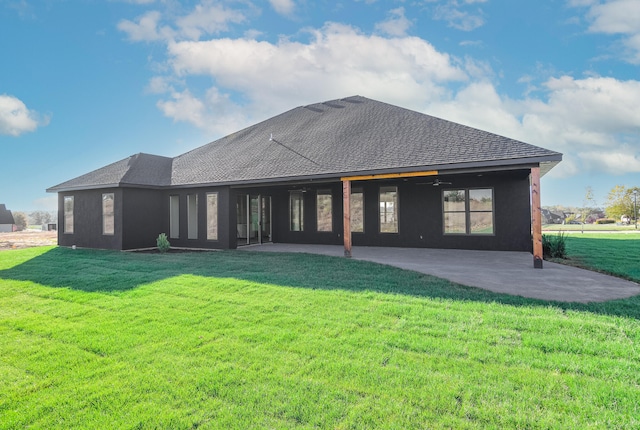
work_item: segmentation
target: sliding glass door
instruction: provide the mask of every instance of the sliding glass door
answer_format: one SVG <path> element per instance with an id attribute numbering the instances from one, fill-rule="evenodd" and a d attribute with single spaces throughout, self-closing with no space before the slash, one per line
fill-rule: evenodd
<path id="1" fill-rule="evenodd" d="M 259 244 L 272 241 L 271 206 L 271 197 L 257 194 L 239 194 L 237 198 L 237 245 L 255 244 Z"/>

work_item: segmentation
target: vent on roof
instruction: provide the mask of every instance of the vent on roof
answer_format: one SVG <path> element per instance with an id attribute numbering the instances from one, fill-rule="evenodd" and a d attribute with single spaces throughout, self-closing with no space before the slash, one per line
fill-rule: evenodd
<path id="1" fill-rule="evenodd" d="M 317 113 L 320 113 L 325 112 L 321 109 L 316 107 L 312 107 L 310 104 L 309 106 L 305 106 L 303 107 L 309 110 L 313 111 Z"/>
<path id="2" fill-rule="evenodd" d="M 340 109 L 345 107 L 345 106 L 338 104 L 334 102 L 324 102 L 323 104 L 333 108 L 340 108 Z"/>

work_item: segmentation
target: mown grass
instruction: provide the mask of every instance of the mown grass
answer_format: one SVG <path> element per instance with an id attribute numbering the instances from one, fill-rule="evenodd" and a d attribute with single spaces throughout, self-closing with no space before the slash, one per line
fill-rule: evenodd
<path id="1" fill-rule="evenodd" d="M 561 231 L 578 232 L 583 231 L 587 232 L 610 231 L 619 231 L 632 232 L 636 231 L 634 224 L 629 225 L 607 224 L 594 224 L 586 224 L 582 225 L 578 224 L 544 224 L 542 227 L 543 231 Z"/>
<path id="2" fill-rule="evenodd" d="M 640 283 L 640 234 L 617 234 L 591 234 L 569 235 L 565 236 L 568 258 L 564 263 L 594 270 L 631 280 Z"/>
<path id="3" fill-rule="evenodd" d="M 640 424 L 640 299 L 634 298 L 601 304 L 560 304 L 496 294 L 457 285 L 430 276 L 365 262 L 314 255 L 231 252 L 158 255 L 52 248 L 0 252 L 0 428 L 551 428 L 637 428 Z"/>

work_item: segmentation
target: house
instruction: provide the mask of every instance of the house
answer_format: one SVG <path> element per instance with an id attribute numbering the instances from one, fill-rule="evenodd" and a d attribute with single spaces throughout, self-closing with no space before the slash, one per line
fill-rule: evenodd
<path id="1" fill-rule="evenodd" d="M 544 224 L 563 224 L 568 215 L 563 212 L 553 212 L 547 209 L 542 209 L 542 219 Z"/>
<path id="2" fill-rule="evenodd" d="M 352 245 L 532 251 L 532 214 L 535 246 L 541 247 L 539 188 L 540 177 L 562 160 L 562 154 L 504 137 L 360 96 L 355 96 L 296 108 L 173 158 L 140 153 L 47 189 L 59 195 L 59 245 L 122 250 L 153 247 L 158 234 L 166 232 L 173 247 L 231 249 L 241 245 L 269 242 L 321 244 L 344 244 L 348 256 Z"/>
<path id="3" fill-rule="evenodd" d="M 0 232 L 13 232 L 15 223 L 11 210 L 7 210 L 5 204 L 0 204 Z"/>

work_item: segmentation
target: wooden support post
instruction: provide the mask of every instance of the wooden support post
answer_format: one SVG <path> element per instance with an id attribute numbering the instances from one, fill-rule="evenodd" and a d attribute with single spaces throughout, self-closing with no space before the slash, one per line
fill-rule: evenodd
<path id="1" fill-rule="evenodd" d="M 535 167 L 531 169 L 531 182 L 532 204 L 532 226 L 533 246 L 534 268 L 543 269 L 543 257 L 542 234 L 541 200 L 540 195 L 540 167 Z"/>
<path id="2" fill-rule="evenodd" d="M 343 212 L 344 254 L 345 257 L 350 258 L 351 256 L 351 250 L 352 246 L 351 241 L 350 210 L 350 204 L 351 184 L 349 180 L 343 180 Z"/>

